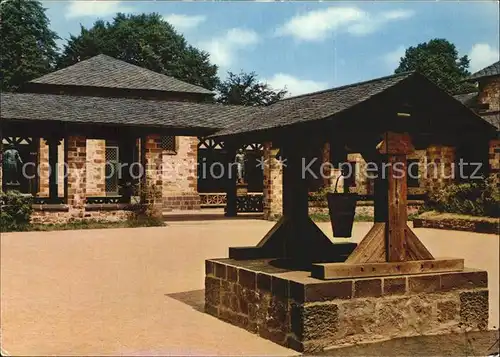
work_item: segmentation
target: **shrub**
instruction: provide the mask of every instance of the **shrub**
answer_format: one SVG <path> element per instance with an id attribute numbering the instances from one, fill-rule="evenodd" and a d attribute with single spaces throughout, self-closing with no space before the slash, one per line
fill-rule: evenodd
<path id="1" fill-rule="evenodd" d="M 0 217 L 0 232 L 15 231 L 24 231 L 29 227 L 32 210 L 32 195 L 24 195 L 17 191 L 9 191 L 5 193 L 0 193 L 0 204 L 1 208 Z"/>
<path id="2" fill-rule="evenodd" d="M 500 217 L 500 190 L 493 180 L 478 180 L 467 183 L 455 184 L 448 185 L 439 191 L 430 195 L 428 201 L 423 209 L 426 210 L 434 210 L 441 212 L 464 214 L 479 216 Z"/>
<path id="3" fill-rule="evenodd" d="M 148 182 L 144 187 L 140 188 L 135 187 L 134 191 L 138 193 L 141 198 L 141 202 L 133 204 L 133 208 L 127 222 L 128 226 L 133 227 L 156 226 L 163 226 L 164 224 L 163 218 L 161 212 L 157 206 L 157 201 L 161 199 L 161 189 L 155 185 Z"/>
<path id="4" fill-rule="evenodd" d="M 324 187 L 322 188 L 321 188 L 317 191 L 313 192 L 309 192 L 309 195 L 308 199 L 312 204 L 313 205 L 317 207 L 326 207 L 327 205 L 327 194 L 332 191 L 327 187 Z"/>

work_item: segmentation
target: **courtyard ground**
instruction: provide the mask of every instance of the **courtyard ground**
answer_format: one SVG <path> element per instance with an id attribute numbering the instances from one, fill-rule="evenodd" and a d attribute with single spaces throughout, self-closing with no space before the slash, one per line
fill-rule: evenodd
<path id="1" fill-rule="evenodd" d="M 290 356 L 296 353 L 203 313 L 204 260 L 208 258 L 225 257 L 229 246 L 255 245 L 274 223 L 265 221 L 249 219 L 172 222 L 165 227 L 45 232 L 11 233 L 1 235 L 1 347 L 11 355 L 258 355 Z M 490 328 L 499 327 L 499 238 L 493 235 L 426 229 L 415 229 L 416 233 L 435 256 L 464 257 L 467 267 L 486 269 L 489 275 L 490 301 Z M 355 223 L 353 241 L 359 241 L 370 228 L 371 223 Z M 320 227 L 331 237 L 331 229 L 328 223 L 319 223 Z"/>

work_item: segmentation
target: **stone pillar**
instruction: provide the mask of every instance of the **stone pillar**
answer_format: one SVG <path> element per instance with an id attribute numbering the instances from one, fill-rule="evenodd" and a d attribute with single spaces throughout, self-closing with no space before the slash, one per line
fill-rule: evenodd
<path id="1" fill-rule="evenodd" d="M 280 164 L 276 157 L 279 151 L 277 148 L 273 148 L 271 141 L 264 144 L 263 152 L 265 163 L 263 176 L 264 178 L 263 193 L 264 219 L 273 220 L 281 216 L 282 216 L 282 176 L 283 172 Z"/>
<path id="2" fill-rule="evenodd" d="M 67 139 L 67 165 L 68 175 L 67 180 L 68 204 L 71 210 L 81 211 L 83 217 L 83 214 L 86 197 L 86 138 L 83 136 L 69 136 Z"/>
<path id="3" fill-rule="evenodd" d="M 441 189 L 447 185 L 454 182 L 456 173 L 455 170 L 455 147 L 442 145 L 429 145 L 426 151 L 426 164 L 424 169 L 423 178 L 426 182 L 427 193 L 431 193 Z"/>
<path id="4" fill-rule="evenodd" d="M 496 185 L 500 185 L 500 139 L 493 139 L 495 140 L 490 140 L 489 145 L 489 175 L 491 180 L 495 182 Z"/>
<path id="5" fill-rule="evenodd" d="M 88 139 L 86 143 L 87 163 L 86 172 L 87 192 L 87 196 L 106 196 L 105 181 L 105 168 L 106 160 L 105 156 L 106 142 L 105 140 Z"/>
<path id="6" fill-rule="evenodd" d="M 153 210 L 152 214 L 156 216 L 161 216 L 162 210 L 162 200 L 163 196 L 162 192 L 162 177 L 163 157 L 161 145 L 161 136 L 156 134 L 152 134 L 144 137 L 145 173 L 145 183 L 143 195 L 146 201 L 145 203 L 152 205 Z"/>
<path id="7" fill-rule="evenodd" d="M 197 190 L 197 173 L 198 137 L 178 136 L 176 139 L 176 151 L 174 152 L 163 150 L 163 205 L 164 209 L 169 210 L 177 209 L 184 210 L 200 209 L 200 197 Z"/>

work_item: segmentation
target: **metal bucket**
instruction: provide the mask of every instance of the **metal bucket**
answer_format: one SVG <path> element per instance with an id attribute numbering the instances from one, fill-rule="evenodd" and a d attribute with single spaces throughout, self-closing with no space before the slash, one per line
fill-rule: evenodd
<path id="1" fill-rule="evenodd" d="M 327 198 L 330 218 L 334 237 L 351 237 L 355 213 L 356 203 L 358 197 L 358 193 L 340 193 L 335 192 L 327 194 Z"/>

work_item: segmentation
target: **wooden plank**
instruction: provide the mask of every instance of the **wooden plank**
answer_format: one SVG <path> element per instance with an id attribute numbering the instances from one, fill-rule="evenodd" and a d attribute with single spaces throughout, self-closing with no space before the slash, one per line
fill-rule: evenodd
<path id="1" fill-rule="evenodd" d="M 388 161 L 389 165 L 388 176 L 388 208 L 387 243 L 386 247 L 387 255 L 387 261 L 392 262 L 397 262 L 406 260 L 406 255 L 404 243 L 405 239 L 405 231 L 407 219 L 407 192 L 406 169 L 406 154 L 400 154 L 398 155 L 390 155 Z"/>
<path id="2" fill-rule="evenodd" d="M 380 223 L 376 222 L 367 234 L 350 255 L 346 261 L 346 263 L 355 264 L 369 262 L 381 262 L 385 261 L 385 223 Z"/>
<path id="3" fill-rule="evenodd" d="M 427 273 L 447 272 L 460 271 L 464 270 L 464 259 L 450 258 L 439 258 L 434 260 L 424 260 L 400 262 L 366 263 L 359 264 L 337 263 L 332 263 L 314 264 L 311 273 L 312 277 L 325 280 L 330 279 L 355 278 L 358 277 L 371 277 L 388 276 L 407 275 Z"/>
<path id="4" fill-rule="evenodd" d="M 406 256 L 406 260 L 430 260 L 434 259 L 432 255 L 423 244 L 416 235 L 410 228 L 407 224 L 406 226 L 405 233 Z"/>

